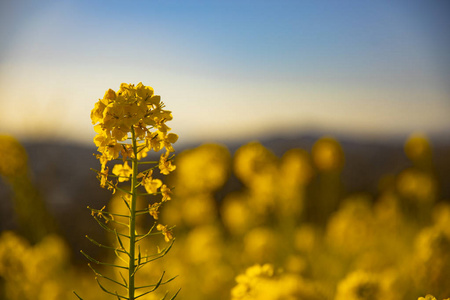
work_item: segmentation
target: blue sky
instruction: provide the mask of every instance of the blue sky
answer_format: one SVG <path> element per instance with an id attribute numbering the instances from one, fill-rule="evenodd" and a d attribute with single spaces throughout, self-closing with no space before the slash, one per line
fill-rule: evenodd
<path id="1" fill-rule="evenodd" d="M 258 137 L 263 134 L 300 132 L 311 128 L 366 136 L 387 136 L 422 131 L 427 133 L 450 132 L 450 34 L 450 5 L 442 1 L 249 1 L 151 1 L 44 1 L 1 1 L 0 8 L 0 91 L 0 132 L 13 134 L 22 139 L 62 138 L 90 144 L 94 133 L 89 119 L 90 109 L 108 88 L 117 89 L 121 82 L 151 84 L 174 115 L 172 130 L 180 135 L 180 141 L 200 140 L 204 139 L 216 141 L 245 137 Z"/>

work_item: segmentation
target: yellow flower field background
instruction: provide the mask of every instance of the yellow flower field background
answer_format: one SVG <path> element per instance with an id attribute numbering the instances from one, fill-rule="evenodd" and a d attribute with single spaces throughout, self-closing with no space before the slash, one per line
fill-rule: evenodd
<path id="1" fill-rule="evenodd" d="M 378 178 L 376 191 L 347 192 L 342 174 L 349 162 L 339 141 L 331 137 L 323 137 L 316 140 L 310 149 L 291 148 L 278 155 L 257 141 L 242 144 L 233 152 L 223 145 L 209 143 L 178 152 L 175 161 L 177 168 L 169 177 L 169 185 L 174 187 L 172 198 L 160 212 L 161 224 L 177 224 L 173 231 L 175 242 L 168 255 L 145 268 L 142 278 L 155 281 L 164 269 L 169 277 L 179 275 L 176 279 L 157 291 L 139 299 L 161 299 L 166 290 L 175 291 L 181 287 L 178 299 L 263 299 L 368 299 L 415 299 L 431 294 L 438 299 L 450 298 L 450 203 L 441 197 L 441 188 L 449 178 L 436 170 L 433 148 L 426 136 L 412 135 L 404 144 L 403 158 L 408 165 Z M 46 204 L 41 187 L 32 173 L 25 148 L 13 137 L 1 135 L 0 152 L 0 170 L 2 177 L 2 188 L 8 189 L 8 199 L 16 228 L 3 231 L 0 236 L 0 299 L 75 299 L 72 290 L 82 293 L 88 299 L 112 299 L 98 289 L 92 272 L 78 251 L 86 246 L 72 242 L 78 238 L 63 235 L 74 231 L 60 228 L 67 226 Z M 80 231 L 106 242 L 115 238 L 99 230 L 94 222 L 81 221 L 70 226 L 81 227 Z M 120 191 L 109 200 L 89 200 L 90 205 L 99 209 L 105 204 L 110 211 L 120 213 Z M 162 236 L 150 240 L 146 246 L 151 250 L 168 246 Z M 135 221 L 138 232 L 152 222 L 149 215 Z M 90 251 L 107 260 L 114 260 L 110 253 L 91 246 Z M 82 208 L 72 213 L 84 221 L 90 212 L 80 203 Z M 149 205 L 142 198 L 137 207 Z M 376 160 L 370 164 L 376 169 Z"/>

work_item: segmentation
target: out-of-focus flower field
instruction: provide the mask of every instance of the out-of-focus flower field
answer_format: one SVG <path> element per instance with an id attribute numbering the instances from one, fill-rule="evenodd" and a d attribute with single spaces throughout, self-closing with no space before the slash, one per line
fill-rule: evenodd
<path id="1" fill-rule="evenodd" d="M 408 139 L 403 147 L 410 166 L 394 174 L 387 174 L 379 179 L 377 193 L 347 193 L 342 182 L 342 172 L 346 162 L 345 154 L 339 142 L 329 136 L 317 140 L 311 150 L 289 149 L 280 158 L 257 141 L 243 145 L 233 155 L 224 145 L 206 144 L 179 153 L 176 158 L 177 169 L 170 178 L 170 185 L 175 187 L 173 196 L 161 213 L 159 221 L 164 224 L 176 224 L 174 245 L 167 256 L 143 269 L 144 277 L 154 280 L 165 269 L 169 276 L 179 275 L 176 280 L 161 288 L 161 292 L 147 295 L 140 299 L 161 299 L 165 291 L 181 288 L 179 299 L 218 300 L 333 299 L 338 300 L 417 299 L 431 293 L 439 300 L 450 297 L 450 202 L 439 198 L 439 183 L 433 160 L 432 147 L 426 137 L 417 135 Z M 58 234 L 57 225 L 29 176 L 26 150 L 13 138 L 2 135 L 0 143 L 0 173 L 13 192 L 14 211 L 20 227 L 17 231 L 5 231 L 0 234 L 0 298 L 9 300 L 46 299 L 74 299 L 73 289 L 82 292 L 86 299 L 111 299 L 100 292 L 88 266 L 76 264 L 64 237 Z M 158 237 L 143 245 L 152 249 L 166 247 L 165 239 Z M 108 204 L 108 209 L 114 211 L 119 197 L 116 193 Z M 151 224 L 150 215 L 137 222 L 137 227 Z"/>

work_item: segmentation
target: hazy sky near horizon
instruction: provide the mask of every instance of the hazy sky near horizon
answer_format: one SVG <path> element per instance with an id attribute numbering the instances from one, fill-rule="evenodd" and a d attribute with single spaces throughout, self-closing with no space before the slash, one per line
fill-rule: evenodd
<path id="1" fill-rule="evenodd" d="M 50 0 L 28 1 L 1 1 L 0 6 L 0 133 L 13 134 L 20 138 L 63 138 L 91 144 L 94 135 L 89 112 L 108 88 L 117 90 L 121 82 L 151 85 L 173 113 L 172 129 L 183 141 L 207 139 L 214 141 L 315 128 L 364 135 L 405 134 L 416 131 L 430 133 L 450 131 L 450 2 L 414 0 L 374 1 L 283 1 L 244 0 L 238 1 L 150 0 L 142 1 Z"/>

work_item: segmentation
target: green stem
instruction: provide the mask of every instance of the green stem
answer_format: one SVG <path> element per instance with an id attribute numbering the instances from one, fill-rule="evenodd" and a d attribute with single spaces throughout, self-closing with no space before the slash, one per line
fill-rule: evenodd
<path id="1" fill-rule="evenodd" d="M 129 234 L 130 238 L 129 251 L 129 266 L 128 270 L 129 274 L 129 286 L 128 290 L 129 294 L 128 299 L 133 300 L 135 299 L 135 261 L 135 253 L 136 233 L 135 229 L 136 215 L 136 202 L 137 196 L 136 189 L 137 185 L 138 163 L 137 156 L 138 152 L 135 134 L 133 126 L 131 129 L 132 137 L 132 141 L 134 156 L 132 160 L 132 169 L 131 190 L 130 219 Z"/>

